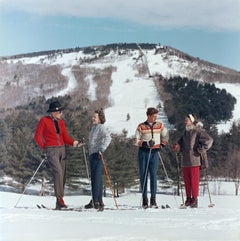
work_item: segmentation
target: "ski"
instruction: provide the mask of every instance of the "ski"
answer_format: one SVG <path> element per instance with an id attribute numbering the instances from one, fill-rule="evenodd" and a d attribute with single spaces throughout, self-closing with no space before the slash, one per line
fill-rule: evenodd
<path id="1" fill-rule="evenodd" d="M 39 209 L 43 209 L 57 211 L 81 211 L 84 209 L 81 207 L 71 207 L 58 209 L 54 208 L 50 208 L 42 204 L 37 204 L 37 206 Z"/>
<path id="2" fill-rule="evenodd" d="M 179 208 L 182 209 L 186 209 L 188 207 L 184 204 L 181 204 Z"/>
<path id="3" fill-rule="evenodd" d="M 81 206 L 77 207 L 70 207 L 58 209 L 54 208 L 50 208 L 42 204 L 41 205 L 37 204 L 37 206 L 39 209 L 43 209 L 57 211 L 70 211 L 81 212 L 86 211 L 84 212 L 90 211 L 88 212 L 92 211 L 101 212 L 105 210 L 104 206 L 103 208 L 95 209 L 85 209 L 85 208 Z M 113 210 L 115 209 L 110 208 L 106 208 L 106 210 Z"/>
<path id="4" fill-rule="evenodd" d="M 82 206 L 76 207 L 70 207 L 58 209 L 54 208 L 50 208 L 46 206 L 43 204 L 38 204 L 36 205 L 38 209 L 43 209 L 57 211 L 67 211 L 84 212 L 93 212 L 93 211 L 97 212 L 101 212 L 105 210 L 116 211 L 129 211 L 140 210 L 155 209 L 159 209 L 159 207 L 149 207 L 133 206 L 123 205 L 117 208 L 115 207 L 109 207 L 105 206 L 98 209 L 93 209 L 95 208 L 90 209 L 86 209 Z M 167 209 L 171 207 L 167 204 L 165 205 L 161 205 L 161 209 Z"/>

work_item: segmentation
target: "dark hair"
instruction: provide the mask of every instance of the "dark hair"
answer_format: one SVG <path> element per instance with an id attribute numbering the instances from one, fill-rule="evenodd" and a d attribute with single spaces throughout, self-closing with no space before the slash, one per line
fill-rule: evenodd
<path id="1" fill-rule="evenodd" d="M 153 107 L 149 107 L 147 110 L 146 114 L 149 115 L 153 115 L 158 113 L 158 110 L 157 109 Z"/>
<path id="2" fill-rule="evenodd" d="M 106 119 L 105 120 L 105 115 L 103 109 L 102 108 L 98 110 L 95 110 L 95 113 L 97 113 L 99 117 L 100 123 L 103 124 L 105 123 Z"/>

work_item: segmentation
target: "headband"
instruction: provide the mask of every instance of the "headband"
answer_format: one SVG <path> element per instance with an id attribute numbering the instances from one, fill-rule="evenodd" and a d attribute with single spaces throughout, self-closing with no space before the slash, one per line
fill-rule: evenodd
<path id="1" fill-rule="evenodd" d="M 192 114 L 189 114 L 188 116 L 190 119 L 192 123 L 196 120 L 195 119 Z"/>

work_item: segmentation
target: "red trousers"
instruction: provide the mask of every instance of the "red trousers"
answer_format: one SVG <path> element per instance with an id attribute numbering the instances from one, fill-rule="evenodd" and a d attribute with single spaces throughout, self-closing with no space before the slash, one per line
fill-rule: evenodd
<path id="1" fill-rule="evenodd" d="M 198 198 L 199 192 L 199 188 L 200 172 L 200 168 L 199 166 L 195 166 L 193 167 L 183 167 L 183 176 L 185 185 L 186 197 L 195 198 L 195 199 Z"/>

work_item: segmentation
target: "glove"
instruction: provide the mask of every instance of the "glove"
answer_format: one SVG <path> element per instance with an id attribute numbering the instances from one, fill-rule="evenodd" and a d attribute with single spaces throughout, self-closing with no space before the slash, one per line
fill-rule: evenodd
<path id="1" fill-rule="evenodd" d="M 179 147 L 180 146 L 176 143 L 174 143 L 172 147 L 173 152 L 174 151 L 177 151 Z"/>
<path id="2" fill-rule="evenodd" d="M 152 138 L 148 143 L 149 147 L 153 147 L 155 143 L 155 142 Z"/>
<path id="3" fill-rule="evenodd" d="M 80 141 L 82 140 L 78 141 L 76 139 L 73 143 L 73 147 L 80 147 L 84 145 L 86 144 Z"/>
<path id="4" fill-rule="evenodd" d="M 149 148 L 148 142 L 147 141 L 143 141 L 142 143 L 142 147 L 147 148 Z"/>
<path id="5" fill-rule="evenodd" d="M 198 147 L 197 150 L 198 153 L 201 154 L 203 153 L 204 149 L 203 147 Z"/>
<path id="6" fill-rule="evenodd" d="M 165 144 L 161 143 L 160 146 L 160 147 L 162 150 L 165 146 Z"/>
<path id="7" fill-rule="evenodd" d="M 47 153 L 45 152 L 43 152 L 41 156 L 41 158 L 47 160 Z"/>
<path id="8" fill-rule="evenodd" d="M 101 159 L 103 158 L 103 154 L 101 153 L 104 153 L 100 150 L 98 153 L 98 158 Z"/>
<path id="9" fill-rule="evenodd" d="M 154 146 L 155 142 L 154 140 L 150 140 L 148 141 L 143 141 L 142 143 L 142 147 L 146 148 L 150 148 Z"/>
<path id="10" fill-rule="evenodd" d="M 85 142 L 85 138 L 84 137 L 78 140 L 79 144 L 78 142 L 78 147 L 80 147 L 86 144 Z"/>

